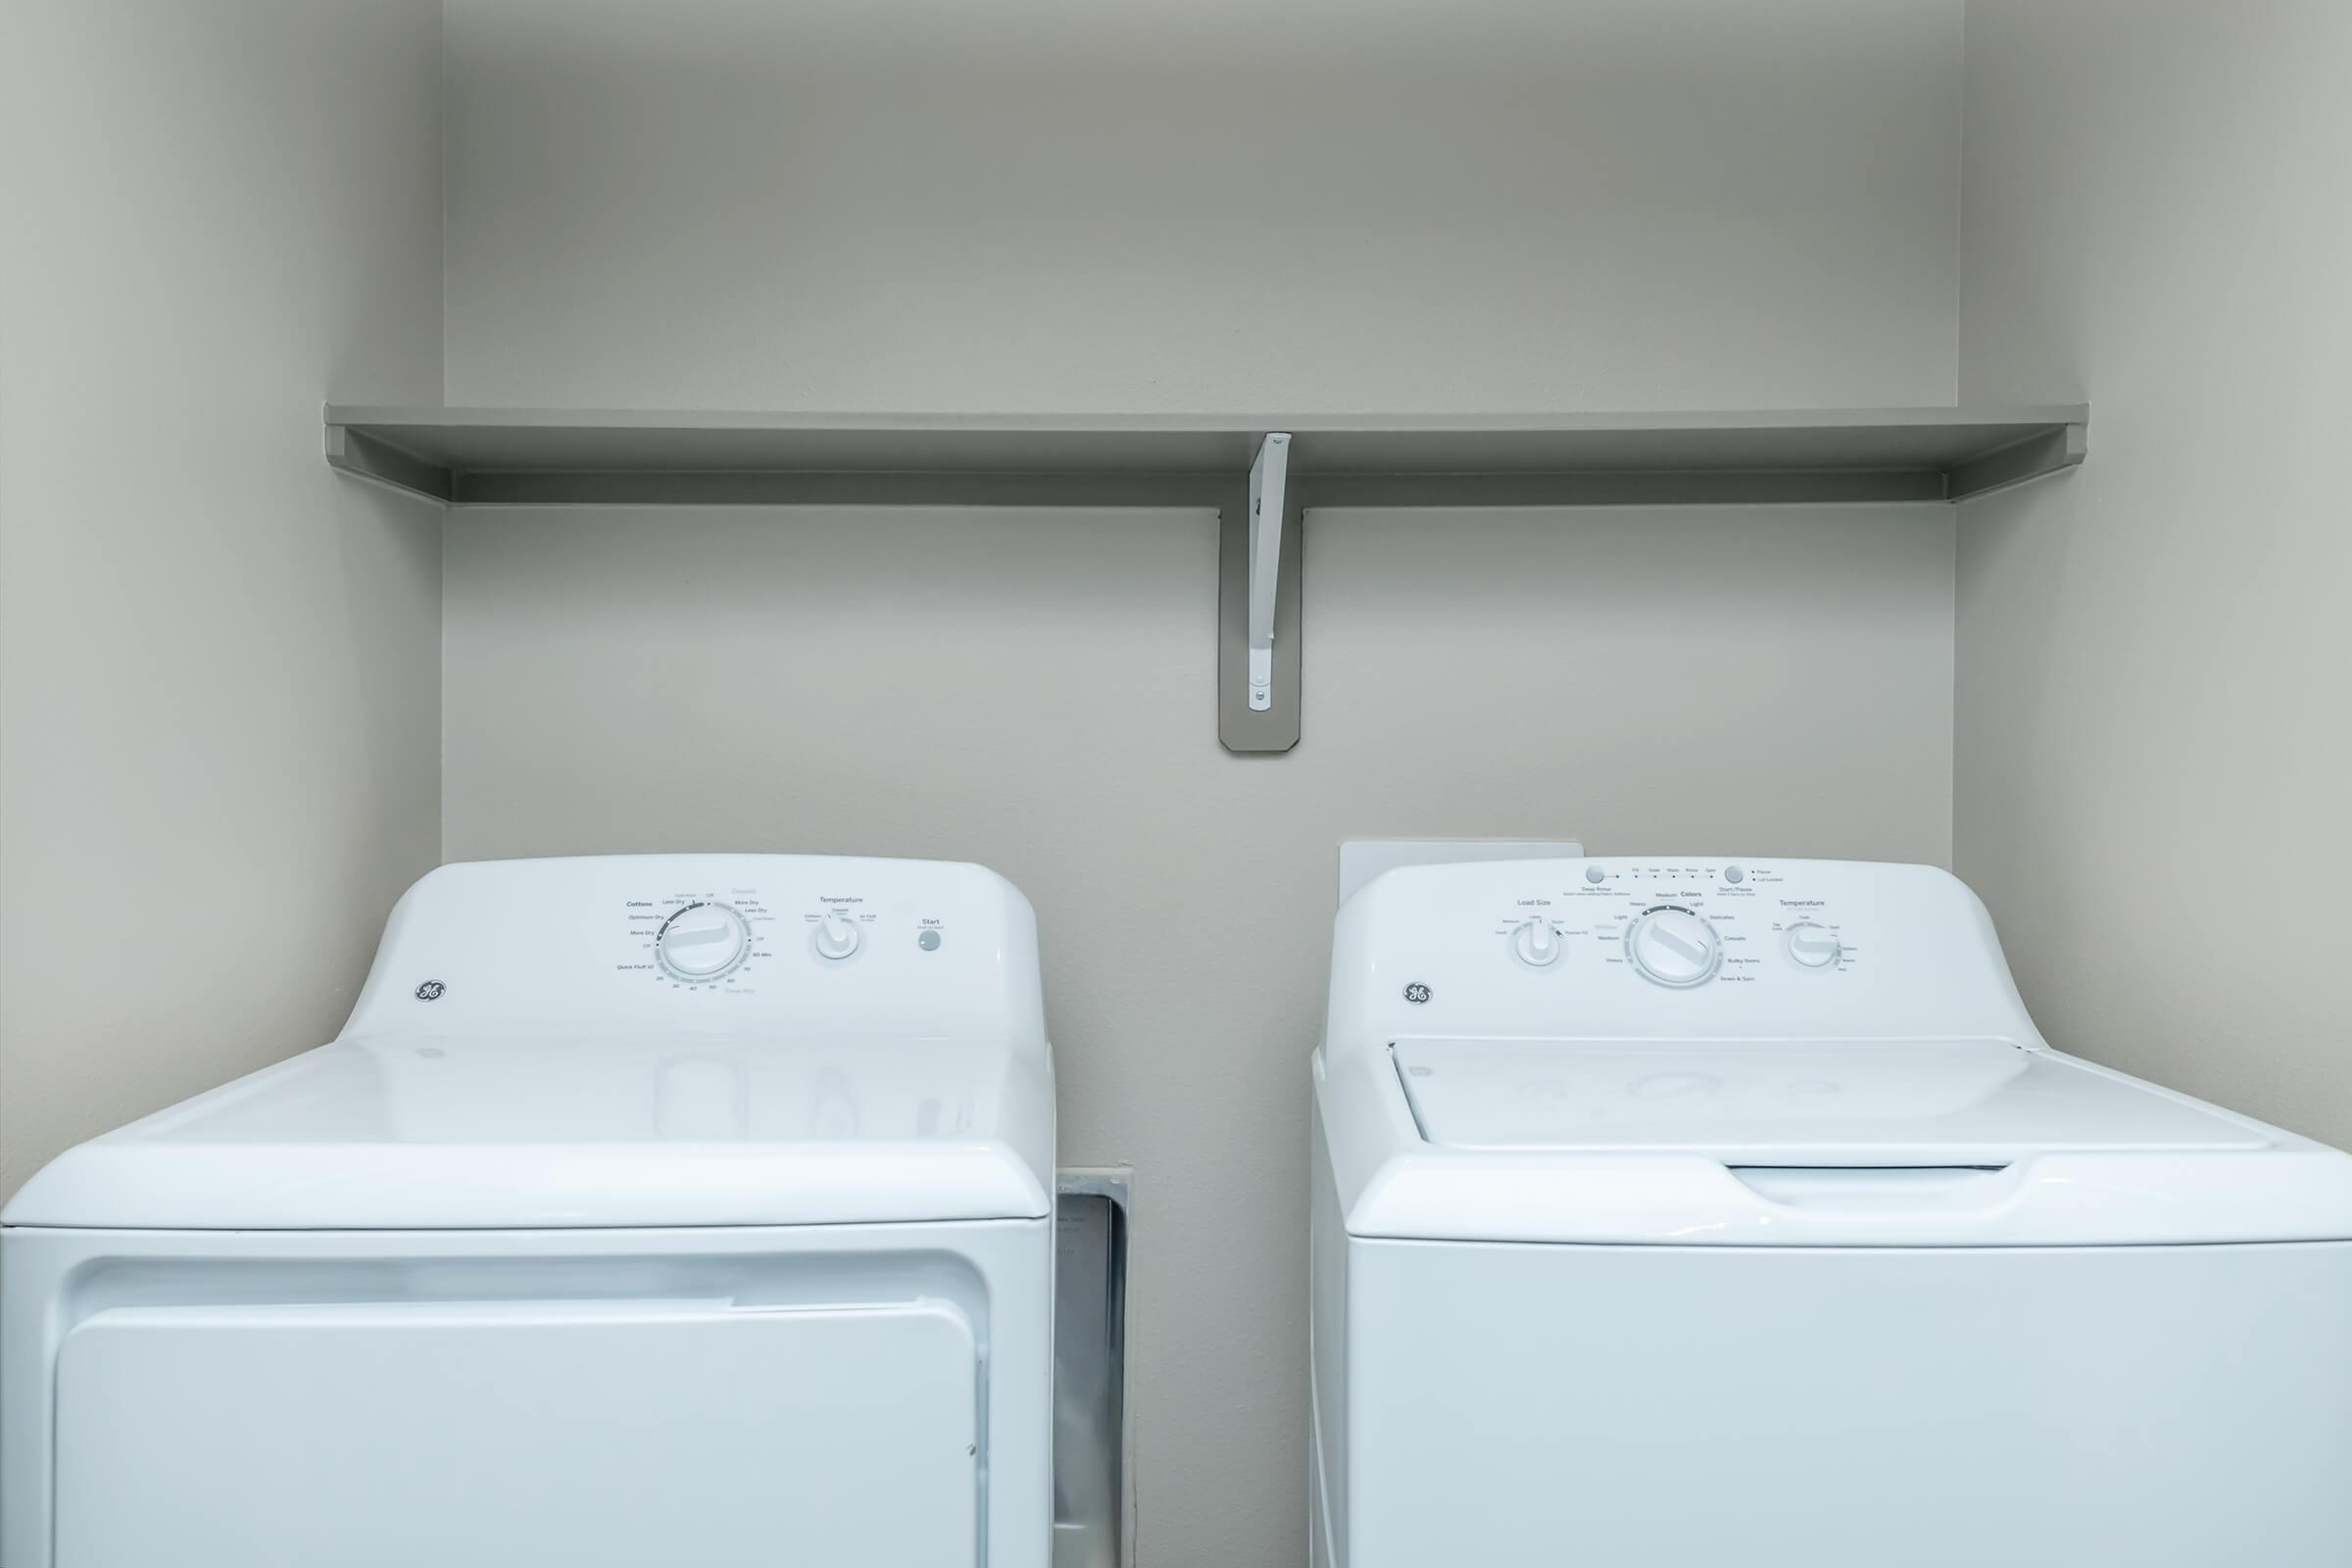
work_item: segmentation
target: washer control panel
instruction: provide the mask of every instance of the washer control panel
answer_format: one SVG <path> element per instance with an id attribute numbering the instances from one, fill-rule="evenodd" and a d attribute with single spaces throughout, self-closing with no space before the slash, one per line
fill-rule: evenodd
<path id="1" fill-rule="evenodd" d="M 1723 979 L 1740 982 L 1756 980 L 1763 956 L 1776 948 L 1792 970 L 1815 974 L 1846 971 L 1861 959 L 1842 915 L 1829 908 L 1829 899 L 1793 893 L 1783 870 L 1769 862 L 1734 860 L 1698 862 L 1595 859 L 1572 862 L 1522 862 L 1546 869 L 1522 878 L 1507 908 L 1497 908 L 1493 917 L 1497 956 L 1523 969 L 1570 974 L 1608 966 L 1666 990 L 1690 990 Z M 1573 865 L 1564 877 L 1555 867 Z"/>
<path id="2" fill-rule="evenodd" d="M 1336 931 L 1331 1017 L 1377 1016 L 1380 1030 L 1598 1038 L 1676 1034 L 1801 1037 L 2031 1032 L 1981 903 L 1949 874 L 1933 867 L 1738 857 L 1597 858 L 1416 866 L 1393 870 L 1367 884 L 1343 907 Z"/>

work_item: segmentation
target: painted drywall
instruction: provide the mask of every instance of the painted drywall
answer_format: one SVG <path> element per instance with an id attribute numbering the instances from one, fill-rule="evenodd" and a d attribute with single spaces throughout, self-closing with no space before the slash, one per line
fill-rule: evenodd
<path id="1" fill-rule="evenodd" d="M 1194 0 L 1075 8 L 1051 0 L 767 3 L 760 0 L 450 0 L 448 384 L 452 402 L 951 410 L 1524 410 L 1950 403 L 1954 393 L 1959 0 L 1472 0 L 1436 7 L 1417 0 Z"/>
<path id="2" fill-rule="evenodd" d="M 1143 1568 L 1288 1568 L 1304 1557 L 1306 1073 L 1323 1004 L 1337 841 L 1351 834 L 1582 834 L 1600 847 L 1714 847 L 1942 861 L 1949 852 L 1951 515 L 1926 511 L 1314 516 L 1306 534 L 1304 741 L 1285 758 L 1233 758 L 1214 739 L 1215 541 L 1204 514 L 507 513 L 453 517 L 446 561 L 446 853 L 451 857 L 730 847 L 973 858 L 1010 874 L 1040 910 L 1066 1159 L 1138 1168 L 1130 1359 Z M 1727 0 L 1118 6 L 449 0 L 446 382 L 451 402 L 644 407 L 1477 410 L 1949 403 L 1955 392 L 1960 5 L 1833 0 L 1761 8 Z"/>
<path id="3" fill-rule="evenodd" d="M 2352 9 L 2328 0 L 2269 0 L 2249 6 L 1979 0 L 1968 9 L 1963 389 L 1985 399 L 2071 383 L 2093 398 L 2095 453 L 2077 475 L 1960 510 L 1956 866 L 1988 900 L 2030 1005 L 2057 1044 L 2338 1144 L 2352 1144 L 2352 1087 L 2333 978 L 2352 858 L 2345 779 L 2352 770 L 2352 622 L 2341 603 L 2352 569 L 2339 451 L 2352 419 L 2352 206 L 2345 175 L 2352 122 L 2342 72 L 2352 53 Z"/>
<path id="4" fill-rule="evenodd" d="M 431 510 L 337 479 L 320 461 L 318 408 L 325 392 L 431 402 L 439 392 L 438 6 L 430 0 L 12 0 L 0 9 L 0 186 L 8 195 L 0 267 L 0 1196 L 63 1147 L 327 1037 L 342 1019 L 392 899 L 438 852 L 439 520 Z"/>

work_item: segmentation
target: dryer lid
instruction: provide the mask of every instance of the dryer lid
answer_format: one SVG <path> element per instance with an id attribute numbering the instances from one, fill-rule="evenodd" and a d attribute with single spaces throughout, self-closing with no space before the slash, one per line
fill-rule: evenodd
<path id="1" fill-rule="evenodd" d="M 385 1036 L 323 1046 L 68 1152 L 30 1181 L 0 1216 L 12 1225 L 175 1229 L 502 1229 L 911 1222 L 1043 1217 L 1051 1212 L 1053 1087 L 1039 1051 L 969 1039 L 817 1041 L 730 1038 Z"/>
<path id="2" fill-rule="evenodd" d="M 2271 1147 L 2265 1130 L 2217 1110 L 2079 1061 L 1996 1040 L 1637 1042 L 1434 1040 L 1397 1041 L 1393 1054 L 1415 1120 L 1427 1144 L 1461 1151 L 1699 1153 L 1727 1164 L 1795 1166 L 1990 1166 L 2044 1152 L 2108 1151 L 2250 1152 Z"/>

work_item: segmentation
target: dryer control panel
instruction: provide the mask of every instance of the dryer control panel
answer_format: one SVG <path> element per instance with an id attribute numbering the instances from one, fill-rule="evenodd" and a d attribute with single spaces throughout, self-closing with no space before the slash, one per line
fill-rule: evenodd
<path id="1" fill-rule="evenodd" d="M 692 1030 L 1043 1039 L 1034 916 L 1025 899 L 1000 876 L 977 865 L 854 858 L 776 856 L 637 856 L 450 864 L 421 878 L 395 909 L 374 966 L 345 1033 L 407 1032 Z"/>
<path id="2" fill-rule="evenodd" d="M 1429 1034 L 1588 1038 L 1912 1038 L 1989 1034 L 2036 1045 L 1981 902 L 1950 874 L 1928 866 L 1686 855 L 1514 861 L 1400 868 L 1372 881 L 1343 907 L 1337 930 L 1330 1014 L 1335 1045 L 1358 1031 L 1381 1039 Z"/>

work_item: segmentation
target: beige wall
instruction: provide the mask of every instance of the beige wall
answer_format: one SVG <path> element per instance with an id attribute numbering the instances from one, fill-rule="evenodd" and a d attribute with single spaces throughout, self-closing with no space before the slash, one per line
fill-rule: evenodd
<path id="1" fill-rule="evenodd" d="M 2345 174 L 2352 152 L 2352 9 L 2333 0 L 2268 0 L 2242 6 L 1975 0 L 1968 15 L 1963 388 L 1990 399 L 2075 384 L 2094 405 L 2093 458 L 2071 479 L 1964 508 L 1960 526 L 1956 868 L 1988 899 L 2029 1003 L 2054 1042 L 2337 1143 L 2352 1143 L 2352 1087 L 2335 986 L 2352 858 L 2345 776 L 2352 770 L 2352 617 L 2342 604 L 2352 573 L 2341 449 L 2352 419 L 2352 209 Z"/>
<path id="2" fill-rule="evenodd" d="M 67 1145 L 327 1037 L 342 1019 L 393 896 L 437 854 L 439 521 L 429 510 L 335 479 L 320 462 L 318 407 L 325 392 L 432 402 L 439 395 L 438 6 L 429 0 L 10 0 L 0 14 L 0 1195 Z"/>
<path id="3" fill-rule="evenodd" d="M 1338 840 L 1355 834 L 1583 835 L 1599 846 L 1703 846 L 1942 861 L 1949 853 L 1952 517 L 1924 511 L 1314 516 L 1306 532 L 1304 741 L 1285 758 L 1233 758 L 1214 738 L 1215 540 L 1206 516 L 577 512 L 459 515 L 447 537 L 445 850 L 452 858 L 600 850 L 799 849 L 976 858 L 1015 878 L 1041 914 L 1066 1159 L 1139 1168 L 1132 1351 L 1145 1567 L 1293 1565 L 1304 1554 L 1304 1057 L 1320 1027 Z M 833 7 L 452 0 L 447 379 L 453 402 L 776 407 L 1474 409 L 1947 402 L 1954 380 L 1959 5 L 1489 0 L 1467 5 Z"/>
<path id="4" fill-rule="evenodd" d="M 881 409 L 1478 411 L 1950 403 L 1954 394 L 1960 0 L 1149 0 L 1083 8 L 1049 0 L 903 0 L 868 6 L 740 0 L 449 0 L 448 387 L 452 402 Z"/>

